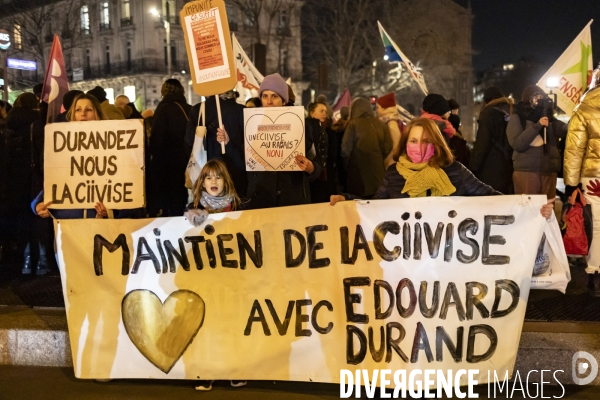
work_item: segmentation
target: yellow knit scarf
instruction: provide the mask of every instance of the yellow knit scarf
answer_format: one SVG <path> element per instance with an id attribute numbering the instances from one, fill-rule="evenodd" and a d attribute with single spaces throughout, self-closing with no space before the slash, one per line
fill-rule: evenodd
<path id="1" fill-rule="evenodd" d="M 429 166 L 427 162 L 421 163 L 414 163 L 410 161 L 406 155 L 402 155 L 396 165 L 397 170 L 406 180 L 402 193 L 407 193 L 411 197 L 425 197 L 430 189 L 432 196 L 448 196 L 457 191 L 452 184 L 444 170 L 440 168 L 436 168 Z"/>

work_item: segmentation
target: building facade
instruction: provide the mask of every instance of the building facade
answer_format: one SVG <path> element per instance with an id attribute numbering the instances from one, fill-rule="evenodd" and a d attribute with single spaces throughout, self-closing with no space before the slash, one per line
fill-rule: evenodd
<path id="1" fill-rule="evenodd" d="M 192 91 L 187 55 L 183 34 L 179 19 L 179 12 L 185 4 L 185 0 L 106 0 L 43 1 L 18 6 L 15 1 L 3 0 L 7 8 L 11 9 L 10 15 L 0 18 L 0 26 L 13 34 L 13 45 L 9 52 L 8 57 L 37 61 L 37 71 L 9 70 L 8 82 L 13 91 L 24 90 L 43 80 L 48 56 L 54 33 L 60 37 L 71 88 L 86 91 L 96 86 L 104 87 L 110 100 L 121 94 L 127 95 L 139 109 L 154 109 L 161 99 L 160 89 L 163 82 L 169 77 L 177 78 L 183 83 L 189 104 L 197 103 L 201 98 Z M 267 15 L 268 7 L 263 6 L 255 17 L 248 17 L 250 10 L 241 8 L 246 1 L 227 1 L 227 11 L 231 30 L 250 55 L 257 56 L 253 51 L 256 43 L 264 43 L 265 73 L 279 72 L 297 81 L 301 76 L 300 34 L 294 34 L 300 23 L 294 0 L 267 0 L 263 3 L 282 4 L 275 14 Z M 165 21 L 170 25 L 171 69 L 169 74 L 167 58 L 167 31 Z"/>

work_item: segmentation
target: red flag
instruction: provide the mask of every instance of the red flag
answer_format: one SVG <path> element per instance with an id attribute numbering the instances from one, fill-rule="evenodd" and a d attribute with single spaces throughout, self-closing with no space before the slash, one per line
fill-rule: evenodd
<path id="1" fill-rule="evenodd" d="M 55 34 L 45 74 L 41 100 L 48 103 L 47 123 L 54 122 L 61 111 L 63 97 L 69 90 L 69 85 L 61 45 L 58 36 Z"/>
<path id="2" fill-rule="evenodd" d="M 351 102 L 351 96 L 349 90 L 350 89 L 346 89 L 335 105 L 333 106 L 333 110 L 335 111 L 339 111 L 342 107 L 346 106 L 350 106 Z"/>

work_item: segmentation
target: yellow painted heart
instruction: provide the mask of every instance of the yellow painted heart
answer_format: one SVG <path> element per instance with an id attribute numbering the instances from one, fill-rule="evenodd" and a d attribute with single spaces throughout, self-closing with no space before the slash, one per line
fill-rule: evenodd
<path id="1" fill-rule="evenodd" d="M 188 290 L 179 290 L 171 293 L 164 303 L 151 291 L 142 289 L 129 292 L 124 298 L 122 304 L 122 318 L 128 336 L 141 353 L 153 364 L 167 374 L 192 341 L 203 324 L 205 312 L 205 304 L 202 298 L 197 294 Z"/>

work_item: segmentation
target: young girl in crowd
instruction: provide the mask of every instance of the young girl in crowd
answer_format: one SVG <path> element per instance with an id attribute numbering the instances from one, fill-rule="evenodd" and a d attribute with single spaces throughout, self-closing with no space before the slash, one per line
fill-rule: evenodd
<path id="1" fill-rule="evenodd" d="M 233 182 L 227 169 L 223 162 L 215 159 L 208 161 L 201 171 L 200 175 L 195 184 L 193 189 L 194 195 L 194 202 L 188 205 L 188 209 L 184 215 L 192 225 L 197 226 L 202 225 L 210 213 L 214 213 L 234 211 L 240 206 L 240 200 L 235 190 Z M 203 391 L 211 391 L 213 380 L 202 380 L 197 382 L 196 390 Z M 247 381 L 236 381 L 232 380 L 230 383 L 232 387 L 240 387 L 246 385 Z"/>
<path id="2" fill-rule="evenodd" d="M 194 201 L 188 205 L 187 210 L 184 215 L 193 226 L 200 226 L 205 221 L 208 214 L 222 212 L 235 211 L 240 205 L 240 200 L 235 190 L 234 184 L 226 167 L 222 161 L 214 159 L 207 162 L 201 171 L 200 175 L 195 184 L 193 189 L 194 197 Z"/>

